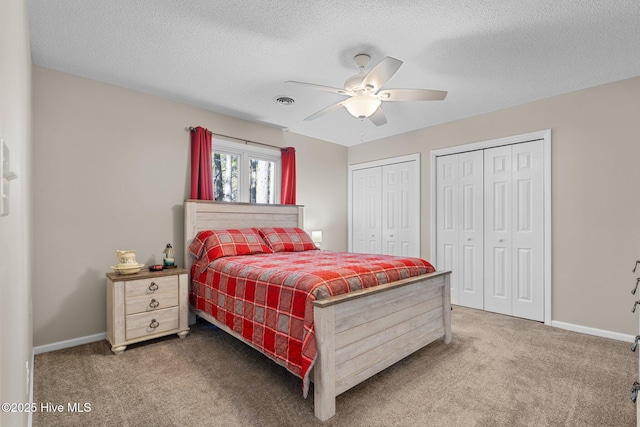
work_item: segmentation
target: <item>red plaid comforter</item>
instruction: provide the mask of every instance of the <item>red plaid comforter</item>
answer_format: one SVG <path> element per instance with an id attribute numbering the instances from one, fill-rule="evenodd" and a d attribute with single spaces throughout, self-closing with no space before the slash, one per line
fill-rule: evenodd
<path id="1" fill-rule="evenodd" d="M 315 360 L 316 353 L 313 319 L 313 301 L 435 271 L 431 264 L 421 259 L 378 255 L 335 252 L 324 250 L 224 257 L 214 260 L 209 266 L 193 264 L 190 302 L 194 307 L 209 314 L 239 334 L 269 357 L 303 379 L 303 390 L 306 397 L 309 381 L 309 372 Z"/>

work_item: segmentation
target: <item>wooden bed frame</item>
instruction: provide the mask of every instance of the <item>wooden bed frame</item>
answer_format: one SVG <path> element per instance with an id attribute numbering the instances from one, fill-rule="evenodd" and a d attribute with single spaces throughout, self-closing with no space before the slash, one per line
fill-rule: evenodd
<path id="1" fill-rule="evenodd" d="M 424 275 L 345 294 L 314 302 L 314 321 L 317 356 L 311 377 L 314 383 L 314 412 L 316 417 L 324 421 L 335 415 L 335 397 L 439 338 L 448 344 L 451 340 L 451 316 L 449 271 L 443 271 Z M 303 227 L 303 207 L 292 205 L 265 205 L 187 200 L 184 205 L 185 241 L 185 266 L 190 271 L 193 260 L 188 251 L 188 247 L 197 233 L 202 230 L 256 227 Z M 196 314 L 249 345 L 240 335 L 205 312 L 192 308 L 192 323 Z"/>

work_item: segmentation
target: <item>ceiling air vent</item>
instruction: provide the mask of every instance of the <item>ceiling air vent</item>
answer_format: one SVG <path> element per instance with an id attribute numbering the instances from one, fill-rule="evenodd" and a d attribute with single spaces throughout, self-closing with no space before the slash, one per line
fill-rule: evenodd
<path id="1" fill-rule="evenodd" d="M 295 103 L 294 99 L 288 96 L 278 96 L 274 98 L 274 100 L 278 105 L 285 106 L 290 106 L 294 104 Z"/>

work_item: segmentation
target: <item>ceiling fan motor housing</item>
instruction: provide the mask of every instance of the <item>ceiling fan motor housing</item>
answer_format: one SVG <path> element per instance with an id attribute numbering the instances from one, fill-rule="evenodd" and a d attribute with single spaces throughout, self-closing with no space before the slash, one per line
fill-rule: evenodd
<path id="1" fill-rule="evenodd" d="M 344 89 L 347 91 L 354 91 L 357 89 L 359 89 L 363 80 L 366 75 L 362 70 L 360 73 L 351 76 L 347 78 L 344 84 Z"/>
<path id="2" fill-rule="evenodd" d="M 360 72 L 347 78 L 344 84 L 345 90 L 349 91 L 353 91 L 361 87 L 362 82 L 366 76 L 364 69 L 369 63 L 370 59 L 370 56 L 366 54 L 359 54 L 354 57 L 354 61 L 357 66 L 360 70 Z"/>

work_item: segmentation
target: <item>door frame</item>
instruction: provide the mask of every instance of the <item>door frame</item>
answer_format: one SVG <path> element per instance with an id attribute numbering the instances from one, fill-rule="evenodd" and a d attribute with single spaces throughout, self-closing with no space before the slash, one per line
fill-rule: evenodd
<path id="1" fill-rule="evenodd" d="M 431 167 L 430 171 L 431 187 L 430 207 L 431 221 L 431 259 L 437 259 L 437 249 L 436 240 L 437 236 L 436 213 L 436 165 L 437 157 L 490 148 L 527 142 L 537 140 L 543 140 L 543 157 L 544 225 L 544 303 L 544 324 L 551 325 L 552 319 L 552 217 L 551 176 L 551 129 L 478 142 L 433 150 L 431 152 Z"/>
<path id="2" fill-rule="evenodd" d="M 353 164 L 348 166 L 348 250 L 350 253 L 353 249 L 352 210 L 353 206 L 352 181 L 352 175 L 354 170 L 365 169 L 369 168 L 413 161 L 417 161 L 417 170 L 415 195 L 418 201 L 416 204 L 418 222 L 416 225 L 418 230 L 417 235 L 420 236 L 421 222 L 420 208 L 421 181 L 420 152 L 412 154 L 361 163 Z"/>

